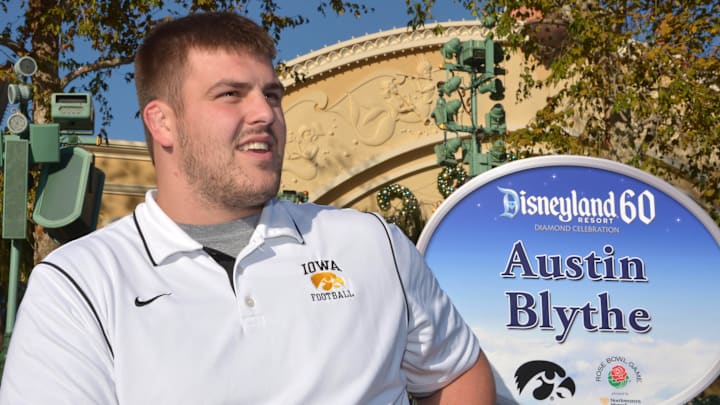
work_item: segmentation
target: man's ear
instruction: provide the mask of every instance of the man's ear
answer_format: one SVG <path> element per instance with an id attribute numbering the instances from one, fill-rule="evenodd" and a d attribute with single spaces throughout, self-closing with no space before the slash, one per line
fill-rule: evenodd
<path id="1" fill-rule="evenodd" d="M 145 107 L 143 111 L 143 119 L 155 142 L 164 147 L 170 147 L 174 144 L 176 129 L 176 116 L 173 109 L 166 103 L 159 100 L 151 100 Z"/>

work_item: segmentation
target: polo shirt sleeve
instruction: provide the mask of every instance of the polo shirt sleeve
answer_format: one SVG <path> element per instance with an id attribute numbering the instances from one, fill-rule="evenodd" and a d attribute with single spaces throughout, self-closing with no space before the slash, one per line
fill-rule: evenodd
<path id="1" fill-rule="evenodd" d="M 480 345 L 470 327 L 466 324 L 441 287 L 422 256 L 416 248 L 395 225 L 389 225 L 391 232 L 399 270 L 406 296 L 409 312 L 409 319 L 407 343 L 403 359 L 403 368 L 408 380 L 407 391 L 414 393 L 430 393 L 443 387 L 458 377 L 475 364 L 480 352 Z"/>
<path id="2" fill-rule="evenodd" d="M 83 290 L 83 280 L 78 277 L 73 278 L 62 268 L 40 263 L 31 273 L 28 288 L 19 307 L 17 319 L 11 339 L 0 388 L 0 404 L 117 404 L 112 375 L 113 360 L 112 351 L 107 342 L 97 314 Z"/>

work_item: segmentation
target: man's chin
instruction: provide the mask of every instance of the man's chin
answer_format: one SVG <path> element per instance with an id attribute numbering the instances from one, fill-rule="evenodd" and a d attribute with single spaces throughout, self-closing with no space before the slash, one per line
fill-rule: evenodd
<path id="1" fill-rule="evenodd" d="M 243 193 L 233 200 L 237 208 L 244 207 L 262 207 L 270 200 L 277 196 L 279 189 L 279 183 L 278 185 L 260 190 L 251 190 Z"/>

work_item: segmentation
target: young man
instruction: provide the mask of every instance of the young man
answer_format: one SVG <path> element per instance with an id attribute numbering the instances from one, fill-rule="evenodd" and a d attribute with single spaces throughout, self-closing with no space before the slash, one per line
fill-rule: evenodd
<path id="1" fill-rule="evenodd" d="M 149 148 L 157 172 L 157 188 L 127 217 L 56 250 L 34 269 L 19 313 L 0 390 L 1 404 L 407 404 L 407 392 L 416 393 L 425 403 L 494 403 L 494 387 L 490 368 L 471 330 L 462 320 L 411 243 L 398 230 L 375 215 L 308 204 L 298 205 L 273 199 L 279 186 L 286 131 L 281 102 L 284 90 L 273 69 L 274 43 L 260 27 L 243 17 L 227 13 L 195 14 L 161 25 L 151 33 L 136 56 L 136 85 Z"/>

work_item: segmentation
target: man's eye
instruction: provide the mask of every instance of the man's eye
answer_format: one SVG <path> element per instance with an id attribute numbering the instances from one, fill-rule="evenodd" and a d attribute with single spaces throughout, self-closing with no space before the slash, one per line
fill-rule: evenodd
<path id="1" fill-rule="evenodd" d="M 220 97 L 238 97 L 239 95 L 240 94 L 236 91 L 228 91 L 220 94 Z"/>
<path id="2" fill-rule="evenodd" d="M 274 93 L 267 93 L 266 95 L 265 93 L 265 98 L 269 104 L 274 106 L 279 105 L 280 105 L 282 98 L 282 96 L 278 94 Z"/>

